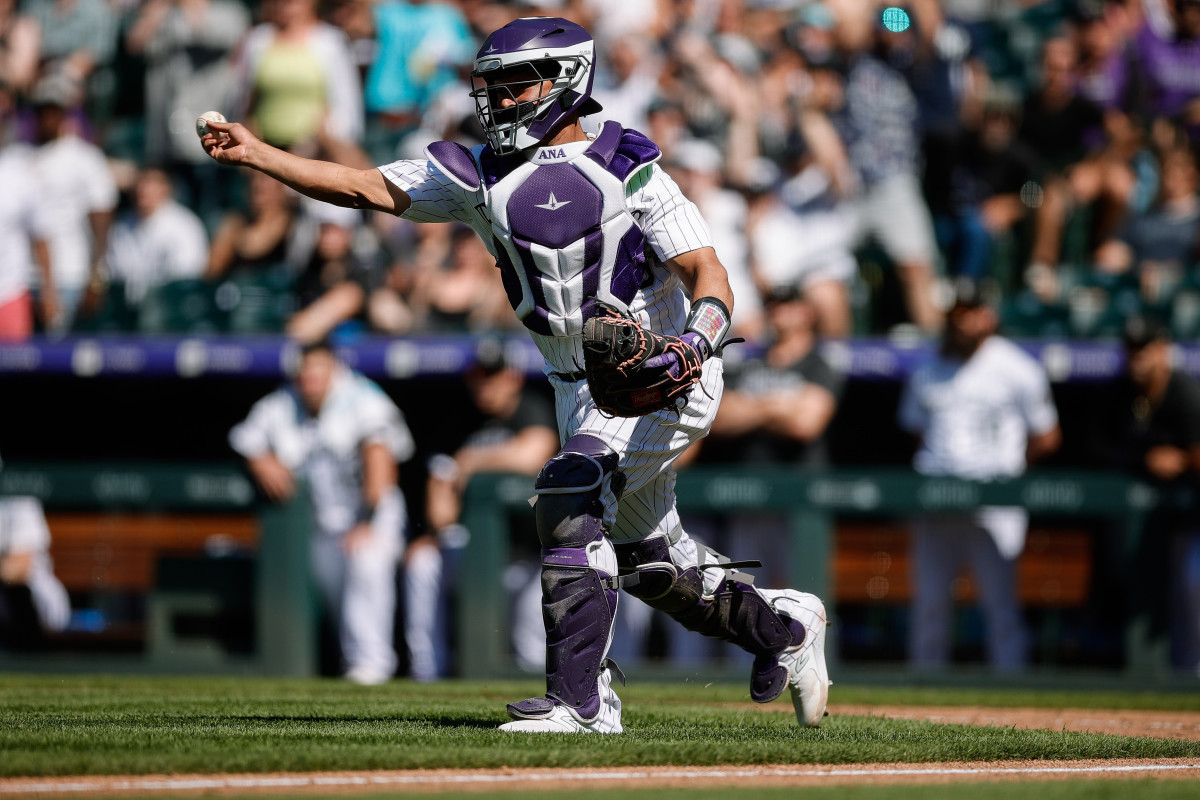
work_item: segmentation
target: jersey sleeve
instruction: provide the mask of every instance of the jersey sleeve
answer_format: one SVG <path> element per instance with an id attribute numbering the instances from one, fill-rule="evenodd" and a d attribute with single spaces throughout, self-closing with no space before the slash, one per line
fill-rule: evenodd
<path id="1" fill-rule="evenodd" d="M 399 216 L 415 222 L 471 222 L 471 199 L 466 190 L 456 184 L 428 160 L 400 160 L 379 168 L 385 179 L 406 193 L 411 200 L 411 205 Z"/>
<path id="2" fill-rule="evenodd" d="M 1018 399 L 1020 412 L 1030 435 L 1041 435 L 1049 432 L 1058 426 L 1058 417 L 1048 377 L 1037 362 L 1030 359 L 1025 362 L 1027 375 L 1020 385 L 1020 395 Z"/>
<path id="3" fill-rule="evenodd" d="M 644 168 L 630 179 L 626 206 L 636 217 L 649 243 L 660 260 L 665 261 L 681 254 L 712 245 L 712 234 L 695 204 L 685 197 L 673 179 L 655 163 Z"/>
<path id="4" fill-rule="evenodd" d="M 238 454 L 249 460 L 266 454 L 272 451 L 273 429 L 282 410 L 281 406 L 284 399 L 278 391 L 256 402 L 246 419 L 232 428 L 229 434 L 229 443 Z"/>
<path id="5" fill-rule="evenodd" d="M 360 377 L 360 388 L 361 394 L 356 405 L 356 416 L 360 429 L 360 441 L 365 444 L 382 444 L 399 464 L 412 458 L 415 448 L 414 441 L 402 413 L 385 393 L 377 385 Z"/>

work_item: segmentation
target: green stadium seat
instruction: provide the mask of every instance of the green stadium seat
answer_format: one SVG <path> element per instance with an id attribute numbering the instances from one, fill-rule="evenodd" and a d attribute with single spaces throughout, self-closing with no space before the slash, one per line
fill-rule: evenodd
<path id="1" fill-rule="evenodd" d="M 138 310 L 138 331 L 145 333 L 159 333 L 210 334 L 220 332 L 215 313 L 212 285 L 200 279 L 187 279 L 168 283 L 148 291 Z"/>
<path id="2" fill-rule="evenodd" d="M 225 330 L 231 333 L 246 335 L 282 332 L 287 320 L 294 310 L 295 304 L 293 293 L 294 275 L 286 265 L 279 265 L 264 270 L 244 271 L 233 274 L 217 287 L 215 296 L 216 304 L 223 317 Z"/>

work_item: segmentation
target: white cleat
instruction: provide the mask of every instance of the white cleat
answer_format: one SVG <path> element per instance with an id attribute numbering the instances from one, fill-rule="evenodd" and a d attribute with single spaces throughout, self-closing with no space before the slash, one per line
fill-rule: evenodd
<path id="1" fill-rule="evenodd" d="M 807 634 L 803 643 L 798 647 L 779 653 L 778 662 L 787 669 L 789 688 L 798 722 L 805 727 L 818 727 L 826 713 L 830 682 L 825 657 L 826 628 L 828 624 L 825 608 L 820 599 L 814 595 L 791 590 L 760 590 L 776 610 L 804 624 Z"/>
<path id="2" fill-rule="evenodd" d="M 593 733 L 618 734 L 623 732 L 618 715 L 615 721 L 605 720 L 603 712 L 597 719 L 590 722 L 581 722 L 566 706 L 558 705 L 548 716 L 539 718 L 514 720 L 499 726 L 499 731 L 527 733 Z"/>
<path id="3" fill-rule="evenodd" d="M 539 708 L 528 716 L 519 716 L 523 711 L 510 705 L 509 712 L 514 720 L 499 726 L 499 730 L 509 732 L 534 733 L 585 733 L 618 734 L 623 732 L 621 721 L 622 703 L 611 685 L 613 674 L 611 668 L 604 668 L 600 675 L 598 687 L 601 700 L 600 709 L 595 718 L 589 721 L 581 720 L 570 707 L 556 702 L 549 711 Z M 526 701 L 516 706 L 525 706 L 532 701 Z M 550 700 L 538 700 L 548 705 Z"/>

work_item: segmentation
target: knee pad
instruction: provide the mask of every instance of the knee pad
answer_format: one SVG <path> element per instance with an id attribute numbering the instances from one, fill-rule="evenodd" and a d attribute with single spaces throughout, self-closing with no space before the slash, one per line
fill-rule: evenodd
<path id="1" fill-rule="evenodd" d="M 594 437 L 583 435 L 571 438 L 561 451 L 544 465 L 535 482 L 535 520 L 542 547 L 582 547 L 603 535 L 603 494 L 616 469 L 618 457 L 605 443 Z"/>
<path id="2" fill-rule="evenodd" d="M 695 559 L 680 556 L 663 535 L 640 541 L 616 544 L 617 563 L 622 573 L 621 585 L 630 594 L 641 599 L 653 608 L 663 611 L 689 629 L 710 637 L 730 642 L 757 656 L 771 656 L 802 642 L 805 634 L 802 624 L 780 615 L 752 585 L 752 577 L 735 569 L 738 564 L 702 545 L 697 545 Z M 718 571 L 718 577 L 706 579 L 705 572 Z"/>

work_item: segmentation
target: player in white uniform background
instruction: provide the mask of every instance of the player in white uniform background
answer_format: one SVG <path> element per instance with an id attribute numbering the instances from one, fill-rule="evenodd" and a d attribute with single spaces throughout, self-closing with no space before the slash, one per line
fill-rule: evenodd
<path id="1" fill-rule="evenodd" d="M 1022 475 L 1028 463 L 1053 453 L 1062 439 L 1045 369 L 1034 359 L 1011 342 L 995 334 L 998 318 L 975 284 L 963 281 L 949 317 L 941 351 L 916 368 L 903 392 L 898 413 L 900 426 L 921 439 L 913 464 L 919 473 L 982 481 L 1002 480 Z M 971 565 L 985 615 L 988 659 L 996 669 L 1018 669 L 1026 663 L 1027 650 L 1016 590 L 1016 559 L 1024 547 L 1028 515 L 1022 507 L 983 507 L 971 515 L 931 515 L 918 520 L 913 529 L 912 574 L 914 594 L 910 627 L 909 659 L 916 667 L 939 668 L 949 664 L 951 649 L 952 584 L 964 562 Z"/>
<path id="2" fill-rule="evenodd" d="M 257 402 L 246 419 L 230 431 L 230 443 L 245 459 L 257 483 L 273 501 L 287 500 L 294 494 L 296 477 L 304 478 L 312 505 L 315 528 L 311 541 L 312 572 L 332 614 L 342 651 L 345 678 L 361 684 L 379 684 L 391 679 L 398 662 L 392 639 L 396 600 L 395 572 L 403 550 L 407 508 L 398 486 L 398 464 L 411 458 L 415 445 L 401 412 L 378 386 L 340 363 L 325 343 L 306 347 L 295 380 Z"/>
<path id="3" fill-rule="evenodd" d="M 602 110 L 591 96 L 595 49 L 589 33 L 563 18 L 537 17 L 516 20 L 488 36 L 474 61 L 472 98 L 489 142 L 470 150 L 453 142 L 436 142 L 426 149 L 429 160 L 398 161 L 375 170 L 357 170 L 298 157 L 265 145 L 238 123 L 211 123 L 201 144 L 220 163 L 245 165 L 269 174 L 310 197 L 342 205 L 386 211 L 417 221 L 460 221 L 473 226 L 497 260 L 509 301 L 545 358 L 545 372 L 554 390 L 561 449 L 543 468 L 535 483 L 537 528 L 542 547 L 543 620 L 547 631 L 547 694 L 509 705 L 507 731 L 620 733 L 623 729 L 608 653 L 619 586 L 692 630 L 736 644 L 756 656 L 750 681 L 753 700 L 767 703 L 789 688 L 800 723 L 815 727 L 824 713 L 829 689 L 824 653 L 825 608 L 817 597 L 792 590 L 762 590 L 682 530 L 675 506 L 673 460 L 708 431 L 722 392 L 722 362 L 718 357 L 734 301 L 725 270 L 713 252 L 707 227 L 695 207 L 656 164 L 660 150 L 641 134 L 608 121 L 589 139 L 579 117 Z M 654 331 L 679 337 L 704 360 L 702 379 L 674 408 L 634 418 L 612 418 L 598 411 L 582 371 L 583 322 L 597 314 L 600 303 L 630 314 Z"/>

